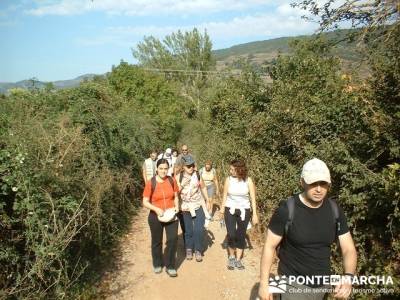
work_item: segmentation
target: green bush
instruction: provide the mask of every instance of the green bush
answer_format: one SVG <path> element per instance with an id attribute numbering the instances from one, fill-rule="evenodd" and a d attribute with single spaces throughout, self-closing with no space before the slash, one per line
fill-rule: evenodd
<path id="1" fill-rule="evenodd" d="M 58 91 L 32 91 L 16 90 L 0 102 L 0 184 L 1 188 L 0 209 L 0 267 L 6 271 L 0 273 L 0 296 L 21 299 L 44 298 L 63 298 L 76 296 L 81 288 L 97 279 L 100 275 L 98 267 L 111 250 L 120 235 L 126 228 L 138 204 L 141 191 L 141 165 L 149 150 L 176 139 L 179 118 L 171 114 L 172 107 L 177 108 L 179 98 L 161 77 L 140 78 L 146 89 L 151 86 L 154 92 L 128 95 L 118 90 L 106 80 L 87 82 L 74 89 Z M 126 78 L 120 77 L 125 82 L 127 89 L 137 89 L 136 83 L 131 83 L 132 75 L 139 78 L 140 74 L 135 73 Z M 109 74 L 111 83 L 119 68 Z M 161 132 L 163 140 L 158 139 Z M 164 107 L 165 102 L 171 106 Z"/>
<path id="2" fill-rule="evenodd" d="M 372 77 L 363 82 L 354 74 L 345 74 L 340 67 L 340 61 L 332 54 L 331 47 L 321 38 L 293 43 L 293 55 L 279 57 L 268 67 L 273 84 L 264 84 L 250 68 L 238 79 L 219 80 L 213 88 L 214 93 L 209 96 L 209 115 L 204 117 L 206 124 L 201 132 L 208 138 L 203 144 L 194 146 L 198 153 L 204 153 L 204 148 L 209 151 L 199 159 L 213 159 L 226 176 L 228 160 L 240 156 L 247 161 L 251 175 L 256 181 L 262 228 L 267 224 L 273 210 L 279 202 L 298 190 L 301 166 L 308 158 L 317 157 L 326 161 L 331 170 L 333 181 L 331 195 L 337 198 L 346 213 L 359 255 L 358 271 L 362 274 L 370 274 L 398 276 L 400 271 L 398 262 L 399 248 L 399 187 L 398 183 L 399 171 L 398 161 L 399 157 L 399 105 L 399 70 L 390 66 L 399 65 L 398 35 L 380 49 L 378 58 L 369 62 L 374 65 Z M 340 265 L 335 263 L 336 271 L 340 272 Z M 397 291 L 399 287 L 397 281 L 394 287 Z"/>

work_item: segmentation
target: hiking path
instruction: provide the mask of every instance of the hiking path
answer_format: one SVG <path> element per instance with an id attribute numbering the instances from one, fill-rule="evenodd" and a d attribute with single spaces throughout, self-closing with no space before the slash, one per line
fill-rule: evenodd
<path id="1" fill-rule="evenodd" d="M 228 270 L 226 266 L 227 260 L 227 251 L 224 241 L 226 233 L 226 228 L 221 226 L 219 220 L 212 221 L 205 232 L 206 249 L 202 262 L 198 262 L 194 259 L 190 261 L 186 260 L 182 234 L 179 227 L 177 259 L 177 267 L 178 277 L 170 278 L 165 271 L 165 267 L 161 274 L 153 274 L 150 249 L 150 231 L 147 221 L 148 209 L 141 208 L 131 225 L 129 232 L 121 240 L 120 248 L 115 256 L 116 268 L 105 273 L 101 282 L 102 298 L 112 300 L 116 299 L 183 300 L 192 300 L 236 299 L 241 300 L 256 299 L 258 287 L 261 247 L 250 238 L 248 242 L 249 248 L 245 248 L 243 261 L 245 265 L 245 270 Z M 164 234 L 164 247 L 165 245 L 165 232 Z"/>

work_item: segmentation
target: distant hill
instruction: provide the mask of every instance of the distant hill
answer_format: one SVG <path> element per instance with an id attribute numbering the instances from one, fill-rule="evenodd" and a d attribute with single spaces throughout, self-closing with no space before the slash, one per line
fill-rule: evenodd
<path id="1" fill-rule="evenodd" d="M 296 40 L 308 39 L 316 35 L 303 36 L 289 37 L 284 37 L 262 41 L 253 42 L 237 45 L 224 49 L 214 50 L 213 53 L 217 61 L 217 67 L 220 69 L 231 65 L 240 58 L 245 58 L 251 63 L 259 65 L 272 60 L 280 54 L 290 54 L 289 42 Z M 334 48 L 334 54 L 338 55 L 343 60 L 351 63 L 359 61 L 359 55 L 357 52 L 355 43 L 350 43 L 342 41 L 346 35 L 355 31 L 345 30 L 338 30 L 322 34 L 328 40 L 333 41 L 337 41 L 337 42 Z"/>
<path id="2" fill-rule="evenodd" d="M 8 89 L 17 88 L 29 89 L 34 88 L 43 88 L 50 82 L 45 82 L 32 79 L 28 80 L 24 80 L 14 83 L 0 83 L 0 93 L 6 93 Z M 56 89 L 69 88 L 79 86 L 80 83 L 85 80 L 89 80 L 98 75 L 94 74 L 85 74 L 70 80 L 62 80 L 51 82 Z"/>
<path id="3" fill-rule="evenodd" d="M 248 60 L 252 64 L 257 65 L 261 65 L 274 59 L 280 54 L 290 54 L 290 50 L 289 43 L 294 40 L 299 39 L 307 39 L 314 36 L 309 36 L 285 37 L 236 45 L 226 49 L 212 50 L 217 62 L 217 68 L 222 69 L 228 67 L 234 67 L 235 61 L 241 58 Z M 359 59 L 355 43 L 342 42 L 337 43 L 334 49 L 334 53 L 338 55 L 343 61 L 344 68 L 349 66 L 353 63 L 358 63 Z M 27 80 L 23 80 L 15 83 L 0 83 L 0 93 L 4 93 L 11 88 L 32 88 L 33 84 L 37 88 L 44 88 L 47 82 Z M 70 80 L 64 80 L 52 82 L 55 88 L 59 89 L 66 88 L 76 87 L 84 80 L 89 80 L 96 76 L 95 74 L 86 74 Z M 346 35 L 350 33 L 350 30 L 338 30 L 323 34 L 328 40 L 335 41 L 342 41 Z M 361 66 L 360 73 L 366 74 L 368 71 L 365 66 Z"/>

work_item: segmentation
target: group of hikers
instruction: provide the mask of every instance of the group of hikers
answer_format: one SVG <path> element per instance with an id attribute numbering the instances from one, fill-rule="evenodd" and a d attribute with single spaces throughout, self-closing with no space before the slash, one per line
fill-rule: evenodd
<path id="1" fill-rule="evenodd" d="M 154 272 L 159 275 L 164 267 L 162 247 L 164 229 L 166 233 L 166 251 L 165 271 L 171 277 L 177 277 L 175 262 L 177 251 L 178 229 L 179 223 L 182 230 L 187 260 L 203 261 L 204 252 L 204 229 L 215 216 L 215 208 L 219 207 L 219 212 L 226 226 L 227 252 L 227 269 L 232 270 L 244 270 L 243 253 L 246 246 L 246 232 L 251 222 L 254 226 L 258 221 L 255 185 L 248 172 L 245 162 L 241 159 L 231 160 L 229 168 L 229 175 L 224 182 L 221 195 L 217 173 L 211 161 L 206 161 L 205 166 L 199 169 L 194 157 L 190 152 L 187 145 L 182 145 L 180 154 L 175 150 L 168 148 L 160 154 L 153 150 L 143 164 L 143 177 L 145 184 L 143 195 L 143 206 L 149 209 L 148 221 L 151 234 L 151 252 Z M 302 192 L 291 196 L 280 204 L 271 217 L 261 258 L 259 294 L 260 299 L 274 299 L 270 287 L 270 274 L 276 251 L 279 257 L 278 272 L 279 276 L 303 276 L 316 277 L 329 276 L 331 272 L 330 257 L 331 245 L 337 240 L 343 256 L 344 277 L 350 280 L 342 280 L 333 287 L 333 296 L 337 298 L 348 298 L 352 291 L 351 279 L 355 276 L 357 256 L 354 244 L 343 211 L 334 200 L 328 197 L 331 181 L 330 172 L 326 164 L 315 157 L 303 165 L 300 181 Z M 318 281 L 305 284 L 293 283 L 294 288 L 275 294 L 275 299 L 326 299 L 329 292 L 327 283 Z M 219 206 L 214 204 L 219 196 L 222 198 Z"/>

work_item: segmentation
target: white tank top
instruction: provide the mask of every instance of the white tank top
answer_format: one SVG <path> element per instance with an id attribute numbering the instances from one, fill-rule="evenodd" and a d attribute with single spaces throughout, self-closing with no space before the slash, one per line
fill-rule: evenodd
<path id="1" fill-rule="evenodd" d="M 244 180 L 246 181 L 240 180 L 240 182 L 237 178 L 230 176 L 229 179 L 229 183 L 227 196 L 227 200 L 225 205 L 226 207 L 238 209 L 243 208 L 247 209 L 250 208 L 250 201 L 249 192 L 248 179 Z"/>
<path id="2" fill-rule="evenodd" d="M 144 164 L 146 175 L 147 180 L 150 180 L 156 173 L 156 162 L 151 159 L 152 158 L 147 158 L 144 163 Z"/>

